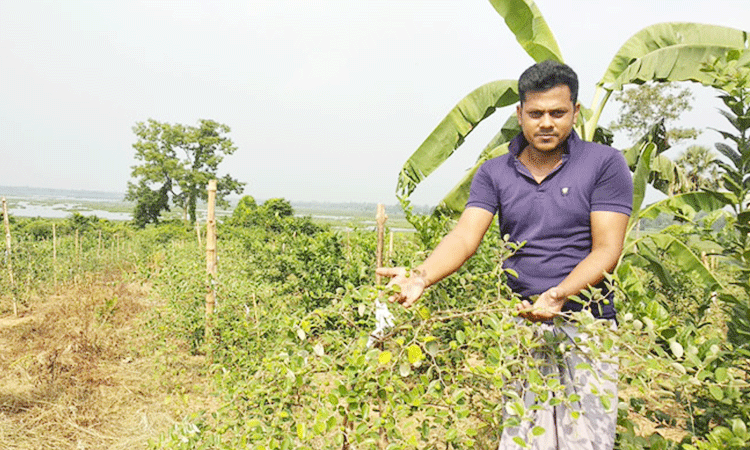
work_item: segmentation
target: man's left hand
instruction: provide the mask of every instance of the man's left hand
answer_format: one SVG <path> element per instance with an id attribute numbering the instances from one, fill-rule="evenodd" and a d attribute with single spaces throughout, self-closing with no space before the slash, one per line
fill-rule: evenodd
<path id="1" fill-rule="evenodd" d="M 565 301 L 560 292 L 557 288 L 551 288 L 541 294 L 533 304 L 527 300 L 524 300 L 516 306 L 519 316 L 523 317 L 530 321 L 535 322 L 549 321 L 560 314 L 563 305 Z"/>

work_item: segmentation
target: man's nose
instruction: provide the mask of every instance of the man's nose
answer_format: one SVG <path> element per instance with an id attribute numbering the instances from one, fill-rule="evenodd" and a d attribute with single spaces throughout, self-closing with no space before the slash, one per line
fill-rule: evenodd
<path id="1" fill-rule="evenodd" d="M 540 122 L 540 126 L 543 127 L 551 127 L 553 123 L 552 119 L 550 114 L 544 113 L 546 114 L 543 114 Z"/>

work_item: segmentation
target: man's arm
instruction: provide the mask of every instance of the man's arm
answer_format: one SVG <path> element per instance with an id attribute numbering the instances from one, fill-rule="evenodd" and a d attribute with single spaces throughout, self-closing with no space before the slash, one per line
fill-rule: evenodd
<path id="1" fill-rule="evenodd" d="M 494 214 L 484 209 L 476 207 L 468 207 L 463 212 L 455 228 L 445 236 L 429 257 L 409 274 L 404 267 L 376 269 L 379 275 L 391 277 L 388 286 L 398 285 L 401 290 L 388 299 L 393 302 L 400 302 L 406 309 L 419 299 L 426 288 L 456 271 L 467 259 L 475 253 L 482 239 L 492 222 Z"/>
<path id="2" fill-rule="evenodd" d="M 592 240 L 592 249 L 590 254 L 580 262 L 568 276 L 556 286 L 541 294 L 533 306 L 527 301 L 523 301 L 518 307 L 521 315 L 532 321 L 539 321 L 548 320 L 559 314 L 568 297 L 579 294 L 583 290 L 602 281 L 606 272 L 610 272 L 615 268 L 622 251 L 629 216 L 621 213 L 605 211 L 595 211 L 590 213 Z"/>

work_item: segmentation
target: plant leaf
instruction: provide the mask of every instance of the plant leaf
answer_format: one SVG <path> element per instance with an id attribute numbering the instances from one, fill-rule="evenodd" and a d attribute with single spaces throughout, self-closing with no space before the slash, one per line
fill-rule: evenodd
<path id="1" fill-rule="evenodd" d="M 614 56 L 598 85 L 610 90 L 619 89 L 625 84 L 652 80 L 673 81 L 683 81 L 692 80 L 710 83 L 709 77 L 700 70 L 702 62 L 708 62 L 711 56 L 721 57 L 730 49 L 744 50 L 748 45 L 748 35 L 744 31 L 723 26 L 691 23 L 670 22 L 652 25 L 641 30 L 625 42 Z"/>
<path id="2" fill-rule="evenodd" d="M 517 86 L 517 80 L 501 80 L 488 83 L 474 90 L 457 104 L 440 123 L 405 163 L 399 175 L 397 186 L 397 191 L 399 195 L 408 197 L 420 182 L 428 176 L 453 154 L 476 125 L 489 116 L 498 108 L 516 103 L 518 99 Z"/>
<path id="3" fill-rule="evenodd" d="M 549 27 L 535 3 L 531 0 L 489 0 L 495 9 L 504 19 L 508 27 L 514 34 L 518 42 L 524 49 L 536 62 L 551 59 L 559 62 L 563 62 L 560 49 Z"/>
<path id="4" fill-rule="evenodd" d="M 699 277 L 706 287 L 718 286 L 723 291 L 724 287 L 720 280 L 703 264 L 701 258 L 694 253 L 684 242 L 670 235 L 662 233 L 649 234 L 647 238 L 651 240 L 660 248 L 674 259 L 678 267 L 685 272 L 689 272 L 694 271 Z"/>
<path id="5" fill-rule="evenodd" d="M 735 149 L 724 143 L 719 142 L 715 144 L 715 148 L 719 151 L 725 156 L 730 159 L 737 169 L 742 169 L 742 158 L 739 152 Z"/>
<path id="6" fill-rule="evenodd" d="M 657 146 L 653 143 L 642 144 L 641 154 L 634 172 L 633 181 L 634 192 L 633 197 L 633 205 L 631 215 L 628 226 L 628 230 L 631 230 L 639 219 L 640 210 L 645 194 L 648 177 L 650 172 L 651 156 Z"/>
<path id="7" fill-rule="evenodd" d="M 653 203 L 649 205 L 641 211 L 640 218 L 655 219 L 659 214 L 664 213 L 672 215 L 676 213 L 683 215 L 700 212 L 701 211 L 708 212 L 720 209 L 729 204 L 729 199 L 715 195 L 713 192 L 703 191 L 705 192 L 691 192 L 679 194 L 673 196 Z"/>

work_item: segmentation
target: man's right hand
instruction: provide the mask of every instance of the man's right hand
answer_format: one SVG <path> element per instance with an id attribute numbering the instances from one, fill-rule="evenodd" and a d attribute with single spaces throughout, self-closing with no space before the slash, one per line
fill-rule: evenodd
<path id="1" fill-rule="evenodd" d="M 376 269 L 376 274 L 392 278 L 386 287 L 399 286 L 399 291 L 390 296 L 388 300 L 391 302 L 399 302 L 403 307 L 408 308 L 412 306 L 421 296 L 427 286 L 426 280 L 416 271 L 407 272 L 407 269 L 403 267 L 397 267 L 395 268 L 380 268 Z"/>

